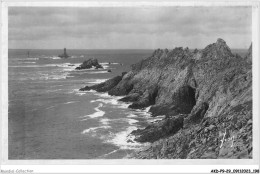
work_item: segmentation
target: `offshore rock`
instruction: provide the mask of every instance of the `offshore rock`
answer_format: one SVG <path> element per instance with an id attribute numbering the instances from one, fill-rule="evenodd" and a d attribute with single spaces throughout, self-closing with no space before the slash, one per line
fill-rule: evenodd
<path id="1" fill-rule="evenodd" d="M 93 68 L 94 67 L 96 69 L 103 68 L 102 65 L 99 64 L 97 59 L 90 59 L 85 61 L 78 67 L 76 67 L 76 70 L 87 69 Z"/>

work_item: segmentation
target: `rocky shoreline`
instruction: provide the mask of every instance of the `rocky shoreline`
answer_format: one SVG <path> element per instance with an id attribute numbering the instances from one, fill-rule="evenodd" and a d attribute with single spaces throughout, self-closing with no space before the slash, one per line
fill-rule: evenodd
<path id="1" fill-rule="evenodd" d="M 113 78 L 103 83 L 92 86 L 87 86 L 79 90 L 95 90 L 99 92 L 108 92 L 108 94 L 118 96 L 126 96 L 120 100 L 133 103 L 128 107 L 135 109 L 140 109 L 151 106 L 150 111 L 153 117 L 161 115 L 165 115 L 165 119 L 150 125 L 144 129 L 133 131 L 132 134 L 136 136 L 136 141 L 143 142 L 151 142 L 151 145 L 132 154 L 131 158 L 150 159 L 164 158 L 168 159 L 207 158 L 213 159 L 218 158 L 252 158 L 252 47 L 251 45 L 246 56 L 242 57 L 238 55 L 234 55 L 224 40 L 218 39 L 215 43 L 208 45 L 204 49 L 191 51 L 187 48 L 178 47 L 172 50 L 164 49 L 158 49 L 149 57 L 133 65 L 132 70 L 119 76 Z"/>

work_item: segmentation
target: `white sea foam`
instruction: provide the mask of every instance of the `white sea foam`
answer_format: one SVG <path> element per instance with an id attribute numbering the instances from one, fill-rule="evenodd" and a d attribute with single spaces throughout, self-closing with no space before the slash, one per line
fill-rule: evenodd
<path id="1" fill-rule="evenodd" d="M 105 124 L 107 120 L 107 122 L 120 123 L 125 123 L 125 122 L 129 124 L 130 125 L 136 125 L 134 124 L 139 122 L 139 121 L 135 119 L 129 118 L 120 118 L 116 119 L 108 119 L 104 120 L 102 119 L 100 120 L 103 124 L 103 120 L 104 122 Z"/>
<path id="2" fill-rule="evenodd" d="M 52 59 L 62 59 L 60 57 L 52 56 L 54 57 L 49 57 Z"/>
<path id="3" fill-rule="evenodd" d="M 93 118 L 100 117 L 104 116 L 105 112 L 99 109 L 99 108 L 103 107 L 103 104 L 101 103 L 95 108 L 93 109 L 97 112 L 95 112 L 92 114 L 84 116 L 82 117 L 88 117 Z"/>
<path id="4" fill-rule="evenodd" d="M 101 102 L 105 104 L 106 104 L 115 105 L 111 107 L 124 109 L 128 108 L 128 106 L 132 103 L 127 103 L 119 101 L 119 99 L 124 98 L 121 96 L 112 96 L 107 93 L 97 93 L 99 92 L 96 93 L 94 94 L 100 97 L 100 99 L 93 100 L 91 101 L 92 103 L 95 102 Z"/>
<path id="5" fill-rule="evenodd" d="M 131 106 L 131 103 L 126 103 L 120 102 L 120 105 L 117 107 L 120 108 L 125 109 L 129 107 L 130 104 Z"/>
<path id="6" fill-rule="evenodd" d="M 119 150 L 121 149 L 117 149 L 115 150 L 114 150 L 110 152 L 99 157 L 99 158 L 103 158 L 118 151 Z"/>
<path id="7" fill-rule="evenodd" d="M 66 78 L 71 78 L 76 76 L 71 76 L 67 75 Z"/>
<path id="8" fill-rule="evenodd" d="M 45 67 L 42 65 L 20 65 L 18 66 L 8 66 L 11 67 L 16 68 L 17 67 L 30 68 L 41 67 Z"/>
<path id="9" fill-rule="evenodd" d="M 107 104 L 118 105 L 118 103 L 117 99 L 98 99 L 94 101 L 97 102 L 101 102 Z"/>
<path id="10" fill-rule="evenodd" d="M 110 63 L 108 62 L 102 62 L 98 64 L 101 64 L 103 66 L 104 65 L 108 65 Z"/>
<path id="11" fill-rule="evenodd" d="M 85 73 L 89 74 L 99 74 L 108 73 L 108 71 L 90 71 Z"/>
<path id="12" fill-rule="evenodd" d="M 93 84 L 97 84 L 102 83 L 108 80 L 109 79 L 93 79 L 93 81 L 89 81 L 88 83 Z"/>
<path id="13" fill-rule="evenodd" d="M 107 93 L 97 93 L 95 94 L 103 98 L 113 98 L 113 96 L 111 96 Z M 114 98 L 115 98 L 115 97 L 114 96 Z"/>
<path id="14" fill-rule="evenodd" d="M 49 90 L 45 91 L 49 93 L 50 92 L 55 92 L 63 90 L 64 89 L 56 89 L 54 90 Z"/>
<path id="15" fill-rule="evenodd" d="M 128 123 L 131 125 L 135 124 L 136 123 L 140 121 L 133 119 L 127 119 Z"/>
<path id="16" fill-rule="evenodd" d="M 34 68 L 49 67 L 57 67 L 68 68 L 69 70 L 72 69 L 72 70 L 75 69 L 76 64 L 75 66 L 68 66 L 72 64 L 68 63 L 61 63 L 59 64 L 48 64 L 34 65 L 26 65 L 12 66 L 9 67 L 21 67 Z"/>
<path id="17" fill-rule="evenodd" d="M 24 60 L 39 60 L 39 58 L 27 58 Z"/>
<path id="18" fill-rule="evenodd" d="M 94 90 L 85 91 L 81 91 L 78 89 L 74 89 L 70 92 L 68 93 L 74 93 L 75 95 L 79 95 L 80 96 L 84 95 L 88 93 L 96 93 L 96 91 Z"/>
<path id="19" fill-rule="evenodd" d="M 51 106 L 47 108 L 45 109 L 51 109 L 55 107 L 56 106 Z"/>
<path id="20" fill-rule="evenodd" d="M 145 117 L 150 117 L 151 115 L 151 113 L 149 111 L 151 107 L 152 106 L 150 106 L 146 108 L 142 110 L 143 109 L 137 109 L 132 112 L 135 113 L 139 115 L 141 115 Z"/>
<path id="21" fill-rule="evenodd" d="M 109 68 L 110 66 L 108 65 L 113 65 L 118 64 L 120 63 L 115 63 L 103 62 L 104 63 L 100 63 L 104 69 L 109 69 L 107 68 L 111 69 L 115 69 L 113 68 Z"/>
<path id="22" fill-rule="evenodd" d="M 120 149 L 134 149 L 138 148 L 143 145 L 135 141 L 134 140 L 134 136 L 130 135 L 130 134 L 132 131 L 137 129 L 137 127 L 133 126 L 128 127 L 125 131 L 120 132 L 116 134 L 115 134 L 113 138 L 109 140 L 106 141 L 109 143 L 111 143 L 116 145 L 120 147 Z"/>
<path id="23" fill-rule="evenodd" d="M 139 117 L 137 115 L 130 113 L 131 114 L 127 115 L 128 118 L 132 118 Z"/>
<path id="24" fill-rule="evenodd" d="M 19 60 L 23 61 L 28 60 L 39 60 L 39 58 L 14 58 L 15 60 Z"/>
<path id="25" fill-rule="evenodd" d="M 66 78 L 68 74 L 69 73 L 55 74 L 43 74 L 43 72 L 39 78 L 41 80 L 53 80 L 66 79 Z"/>
<path id="26" fill-rule="evenodd" d="M 63 68 L 63 71 L 73 71 L 76 69 L 74 68 L 78 66 L 81 64 L 74 64 L 68 63 L 65 63 L 61 64 L 55 64 L 56 67 Z"/>
<path id="27" fill-rule="evenodd" d="M 22 63 L 32 64 L 35 64 L 37 62 L 26 62 L 28 61 Z"/>
<path id="28" fill-rule="evenodd" d="M 80 121 L 85 121 L 91 119 L 89 118 L 85 118 L 83 117 L 87 117 L 85 116 L 82 117 L 85 119 L 81 119 Z"/>
<path id="29" fill-rule="evenodd" d="M 108 125 L 110 120 L 111 119 L 105 118 L 101 119 L 100 118 L 100 122 L 104 125 Z"/>
<path id="30" fill-rule="evenodd" d="M 106 65 L 102 65 L 103 69 L 108 69 L 110 67 Z"/>
<path id="31" fill-rule="evenodd" d="M 106 62 L 99 63 L 103 66 L 104 65 L 115 64 L 120 64 L 118 63 L 114 62 L 116 63 L 113 63 L 109 62 L 111 63 L 107 62 Z"/>
<path id="32" fill-rule="evenodd" d="M 52 88 L 56 88 L 61 86 L 65 86 L 63 85 L 54 85 L 50 87 Z"/>
<path id="33" fill-rule="evenodd" d="M 145 108 L 145 112 L 149 112 L 149 111 L 151 107 L 150 105 L 149 107 L 147 107 Z"/>
<path id="34" fill-rule="evenodd" d="M 163 116 L 158 116 L 149 118 L 148 121 L 148 122 L 152 123 L 163 120 L 165 117 L 165 115 L 161 115 Z"/>
<path id="35" fill-rule="evenodd" d="M 107 129 L 112 127 L 109 126 L 101 126 L 97 127 L 93 127 L 88 129 L 83 130 L 82 133 L 83 134 L 89 133 L 92 132 L 96 132 L 96 130 L 103 129 Z"/>
<path id="36" fill-rule="evenodd" d="M 53 60 L 58 59 L 62 59 L 60 57 L 54 56 L 44 56 L 44 55 L 39 58 L 41 59 L 55 59 Z"/>
<path id="37" fill-rule="evenodd" d="M 69 101 L 71 102 L 62 103 L 65 104 L 70 104 L 79 102 L 81 101 Z"/>

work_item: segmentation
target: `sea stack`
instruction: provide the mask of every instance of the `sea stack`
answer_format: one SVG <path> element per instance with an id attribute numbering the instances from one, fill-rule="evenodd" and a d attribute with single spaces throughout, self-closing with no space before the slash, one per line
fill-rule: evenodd
<path id="1" fill-rule="evenodd" d="M 66 51 L 66 48 L 64 48 L 64 53 L 58 56 L 58 57 L 63 58 L 68 58 L 69 57 Z"/>
<path id="2" fill-rule="evenodd" d="M 76 70 L 87 69 L 93 68 L 94 67 L 96 69 L 103 69 L 102 65 L 99 64 L 97 59 L 92 58 L 87 60 L 86 60 L 80 65 L 78 66 L 80 67 L 76 67 Z"/>

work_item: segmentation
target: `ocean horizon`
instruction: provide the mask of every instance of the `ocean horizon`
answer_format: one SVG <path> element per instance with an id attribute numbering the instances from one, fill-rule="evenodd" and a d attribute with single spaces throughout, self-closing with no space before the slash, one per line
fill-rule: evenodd
<path id="1" fill-rule="evenodd" d="M 68 50 L 68 54 L 70 58 L 64 59 L 57 57 L 62 50 L 31 50 L 28 57 L 27 51 L 21 50 L 9 50 L 9 57 L 8 62 L 9 68 L 8 72 L 9 92 L 9 158 L 12 159 L 117 159 L 126 158 L 135 150 L 148 144 L 138 143 L 134 141 L 134 137 L 128 135 L 134 130 L 146 127 L 149 123 L 163 119 L 165 116 L 154 118 L 149 114 L 149 108 L 143 109 L 131 109 L 127 107 L 132 103 L 126 103 L 117 101 L 124 96 L 119 97 L 111 96 L 106 93 L 101 93 L 94 91 L 79 91 L 79 89 L 87 85 L 89 86 L 103 82 L 106 80 L 119 75 L 130 70 L 133 64 L 152 55 L 153 50 L 86 50 Z M 83 61 L 92 58 L 96 58 L 103 67 L 103 69 L 75 70 Z M 236 50 L 236 52 L 242 56 L 247 53 L 243 50 Z"/>
<path id="2" fill-rule="evenodd" d="M 133 110 L 128 108 L 129 104 L 117 101 L 120 97 L 109 96 L 107 93 L 100 93 L 92 91 L 88 92 L 79 91 L 80 88 L 89 85 L 100 83 L 130 69 L 130 65 L 150 55 L 151 51 L 139 53 L 139 51 L 128 54 L 128 52 L 117 52 L 109 51 L 104 53 L 99 51 L 90 52 L 88 51 L 68 50 L 68 53 L 71 57 L 67 59 L 62 59 L 57 57 L 61 50 L 38 50 L 30 51 L 29 58 L 26 52 L 19 50 L 13 50 L 9 52 L 9 57 L 8 61 L 9 65 L 9 112 L 9 159 L 82 159 L 105 158 L 124 158 L 141 144 L 133 141 L 128 135 L 132 130 L 146 126 L 149 113 L 145 110 Z M 103 69 L 75 70 L 75 68 L 84 61 L 95 57 L 103 67 Z"/>

